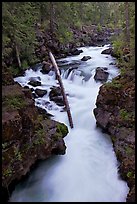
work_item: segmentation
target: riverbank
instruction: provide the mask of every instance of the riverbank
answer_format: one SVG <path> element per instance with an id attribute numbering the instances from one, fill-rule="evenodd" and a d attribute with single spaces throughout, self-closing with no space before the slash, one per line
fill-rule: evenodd
<path id="1" fill-rule="evenodd" d="M 54 121 L 50 117 L 46 112 L 35 106 L 31 91 L 26 88 L 22 88 L 19 84 L 14 82 L 12 76 L 7 72 L 3 75 L 2 98 L 2 201 L 7 201 L 16 184 L 24 177 L 28 174 L 30 170 L 38 160 L 44 160 L 50 157 L 54 154 L 65 154 L 66 148 L 63 138 L 68 134 L 68 128 L 64 124 Z"/>
<path id="2" fill-rule="evenodd" d="M 121 70 L 121 75 L 113 79 L 111 83 L 107 83 L 101 86 L 99 93 L 97 97 L 96 106 L 97 106 L 94 110 L 95 117 L 97 122 L 97 126 L 101 127 L 103 130 L 109 134 L 112 140 L 115 152 L 117 157 L 119 161 L 119 170 L 120 174 L 125 181 L 127 181 L 128 185 L 130 189 L 129 193 L 127 197 L 127 202 L 135 202 L 135 77 L 134 68 L 129 69 L 123 69 L 123 73 Z"/>

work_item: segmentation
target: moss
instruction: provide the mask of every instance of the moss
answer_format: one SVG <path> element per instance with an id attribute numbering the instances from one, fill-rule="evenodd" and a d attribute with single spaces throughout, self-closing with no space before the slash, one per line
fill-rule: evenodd
<path id="1" fill-rule="evenodd" d="M 120 111 L 120 115 L 121 119 L 125 120 L 129 120 L 131 114 L 124 109 L 121 109 Z"/>
<path id="2" fill-rule="evenodd" d="M 4 169 L 3 176 L 6 177 L 4 178 L 9 177 L 12 175 L 12 169 L 9 165 L 8 167 L 5 171 Z"/>
<path id="3" fill-rule="evenodd" d="M 112 135 L 111 134 L 111 139 L 113 143 L 116 141 L 116 136 Z"/>
<path id="4" fill-rule="evenodd" d="M 57 124 L 57 132 L 61 134 L 62 136 L 66 136 L 68 133 L 68 129 L 66 125 L 62 123 L 61 124 Z"/>
<path id="5" fill-rule="evenodd" d="M 15 147 L 14 150 L 14 152 L 16 160 L 22 161 L 22 155 L 18 148 Z"/>
<path id="6" fill-rule="evenodd" d="M 133 153 L 133 149 L 130 147 L 125 147 L 125 150 L 128 155 L 132 155 Z"/>
<path id="7" fill-rule="evenodd" d="M 108 88 L 113 88 L 120 89 L 124 86 L 122 84 L 115 80 L 112 80 L 112 82 L 109 82 L 105 83 L 105 86 Z"/>
<path id="8" fill-rule="evenodd" d="M 45 132 L 43 128 L 39 129 L 35 131 L 36 139 L 34 139 L 33 144 L 36 145 L 44 144 L 45 142 L 45 137 L 44 139 L 45 133 Z"/>
<path id="9" fill-rule="evenodd" d="M 4 98 L 3 103 L 3 105 L 5 105 L 12 109 L 19 109 L 25 106 L 26 104 L 25 100 L 20 96 L 13 96 L 15 97 L 11 96 L 9 97 Z"/>
<path id="10" fill-rule="evenodd" d="M 125 67 L 120 69 L 121 76 L 124 76 L 126 74 L 126 70 Z"/>
<path id="11" fill-rule="evenodd" d="M 38 115 L 37 120 L 38 122 L 42 122 L 43 118 L 43 115 Z"/>
<path id="12" fill-rule="evenodd" d="M 134 177 L 134 176 L 133 172 L 129 171 L 127 174 L 127 177 L 130 178 Z"/>

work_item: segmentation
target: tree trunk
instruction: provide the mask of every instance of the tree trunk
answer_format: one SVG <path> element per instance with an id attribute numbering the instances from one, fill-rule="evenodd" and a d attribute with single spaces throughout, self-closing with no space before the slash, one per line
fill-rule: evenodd
<path id="1" fill-rule="evenodd" d="M 80 18 L 83 23 L 83 5 L 84 7 L 83 2 L 79 2 L 80 4 Z"/>
<path id="2" fill-rule="evenodd" d="M 72 119 L 69 105 L 66 94 L 65 95 L 65 91 L 62 81 L 60 74 L 59 69 L 56 62 L 54 57 L 52 53 L 50 51 L 49 53 L 50 57 L 53 65 L 55 69 L 55 72 L 61 88 L 61 93 L 62 91 L 63 98 L 65 105 L 68 116 L 70 127 L 73 128 L 73 123 Z"/>
<path id="3" fill-rule="evenodd" d="M 127 46 L 131 47 L 130 46 L 130 34 L 129 21 L 129 6 L 128 2 L 125 2 L 125 11 L 126 25 L 126 38 Z"/>
<path id="4" fill-rule="evenodd" d="M 15 44 L 16 54 L 18 65 L 20 69 L 21 67 L 21 63 L 20 59 L 19 52 L 17 44 Z"/>
<path id="5" fill-rule="evenodd" d="M 50 2 L 50 28 L 52 34 L 54 31 L 54 2 Z"/>

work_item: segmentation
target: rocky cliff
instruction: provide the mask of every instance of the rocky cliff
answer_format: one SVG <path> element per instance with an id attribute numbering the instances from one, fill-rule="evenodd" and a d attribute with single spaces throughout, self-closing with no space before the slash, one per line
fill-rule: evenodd
<path id="1" fill-rule="evenodd" d="M 4 201 L 8 199 L 9 195 L 19 180 L 30 171 L 30 168 L 39 160 L 47 159 L 49 157 L 53 154 L 65 154 L 66 147 L 63 138 L 68 132 L 68 128 L 63 124 L 50 119 L 44 110 L 39 109 L 34 105 L 34 101 L 32 98 L 31 92 L 28 88 L 23 88 L 18 84 L 14 82 L 12 77 L 6 69 L 4 69 L 3 77 L 2 96 L 2 200 Z"/>
<path id="2" fill-rule="evenodd" d="M 123 179 L 126 180 L 128 185 L 130 189 L 129 193 L 127 197 L 127 202 L 135 202 L 135 81 L 134 70 L 126 70 L 125 74 L 119 76 L 112 80 L 112 83 L 107 83 L 101 86 L 99 93 L 97 97 L 96 106 L 97 106 L 94 110 L 95 117 L 97 122 L 97 126 L 101 127 L 104 131 L 110 134 L 114 147 L 115 152 L 120 164 L 119 165 L 119 171 Z"/>

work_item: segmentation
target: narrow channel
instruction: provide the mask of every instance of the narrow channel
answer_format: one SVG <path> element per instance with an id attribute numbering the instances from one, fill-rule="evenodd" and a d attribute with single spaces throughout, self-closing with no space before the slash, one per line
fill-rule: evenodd
<path id="1" fill-rule="evenodd" d="M 41 73 L 39 68 L 36 72 L 31 69 L 26 71 L 24 76 L 15 78 L 15 80 L 23 86 L 32 86 L 27 84 L 30 77 L 41 77 L 42 86 L 34 87 L 35 88 L 47 89 L 48 93 L 44 97 L 35 99 L 36 105 L 41 107 L 53 115 L 55 120 L 65 123 L 69 129 L 69 134 L 64 139 L 67 147 L 65 155 L 56 155 L 45 161 L 40 162 L 38 166 L 31 174 L 28 179 L 16 186 L 9 201 L 13 202 L 126 202 L 126 197 L 128 193 L 129 189 L 125 181 L 121 179 L 118 173 L 119 165 L 114 152 L 112 143 L 109 136 L 96 127 L 96 121 L 93 113 L 99 88 L 102 84 L 94 80 L 95 71 L 97 67 L 108 67 L 109 76 L 108 81 L 110 80 L 119 74 L 118 68 L 114 65 L 115 59 L 108 55 L 101 54 L 102 50 L 106 49 L 110 45 L 106 45 L 102 47 L 80 47 L 83 51 L 79 56 L 69 56 L 66 58 L 58 60 L 58 64 L 62 69 L 62 76 L 63 82 L 70 106 L 71 111 L 74 124 L 74 128 L 70 129 L 66 112 L 64 112 L 62 107 L 57 105 L 53 102 L 49 101 L 49 97 L 48 94 L 52 86 L 59 86 L 57 80 L 55 80 L 55 75 L 52 71 L 46 75 Z M 82 56 L 91 56 L 91 59 L 85 61 L 81 61 Z M 68 74 L 68 68 L 73 68 L 72 71 Z"/>

